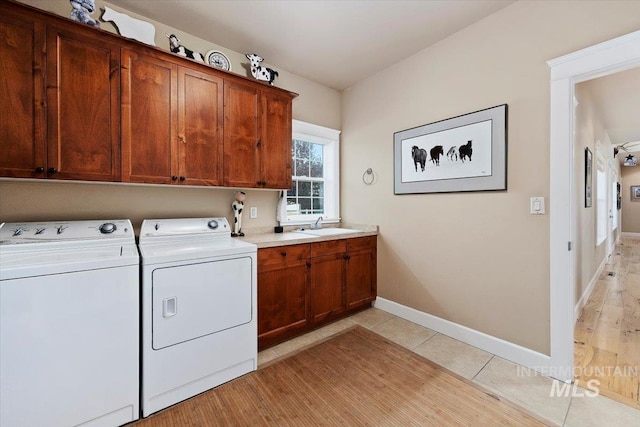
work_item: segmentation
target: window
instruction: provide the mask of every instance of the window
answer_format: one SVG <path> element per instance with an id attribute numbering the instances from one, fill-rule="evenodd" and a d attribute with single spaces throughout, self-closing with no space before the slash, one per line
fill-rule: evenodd
<path id="1" fill-rule="evenodd" d="M 292 159 L 292 188 L 287 191 L 287 220 L 281 222 L 287 224 L 303 224 L 315 221 L 322 215 L 323 221 L 334 222 L 339 221 L 339 131 L 295 120 L 293 124 Z"/>

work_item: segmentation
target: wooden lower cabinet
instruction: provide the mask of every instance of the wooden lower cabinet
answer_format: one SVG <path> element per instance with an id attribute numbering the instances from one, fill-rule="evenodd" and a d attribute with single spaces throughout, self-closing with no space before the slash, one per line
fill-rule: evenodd
<path id="1" fill-rule="evenodd" d="M 258 349 L 263 349 L 343 317 L 369 306 L 376 297 L 376 236 L 333 240 L 309 244 L 283 246 L 258 250 Z"/>

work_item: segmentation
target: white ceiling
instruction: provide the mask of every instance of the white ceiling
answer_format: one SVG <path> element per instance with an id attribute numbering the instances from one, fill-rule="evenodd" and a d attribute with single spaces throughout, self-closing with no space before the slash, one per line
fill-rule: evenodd
<path id="1" fill-rule="evenodd" d="M 388 66 L 417 52 L 490 15 L 514 2 L 513 0 L 386 0 L 309 0 L 305 1 L 263 0 L 222 1 L 206 0 L 107 0 L 113 4 L 238 52 L 259 54 L 270 64 L 334 89 L 342 90 Z"/>
<path id="2" fill-rule="evenodd" d="M 638 142 L 638 144 L 627 144 L 628 150 L 636 156 L 640 155 L 640 67 L 627 70 L 610 75 L 585 82 L 589 87 L 593 100 L 601 116 L 602 121 L 613 145 L 620 145 L 631 142 Z M 618 155 L 621 160 L 628 154 L 622 150 Z"/>

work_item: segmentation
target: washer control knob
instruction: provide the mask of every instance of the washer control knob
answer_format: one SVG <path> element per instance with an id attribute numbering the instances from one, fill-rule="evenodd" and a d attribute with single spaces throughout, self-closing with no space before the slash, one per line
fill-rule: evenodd
<path id="1" fill-rule="evenodd" d="M 217 229 L 219 224 L 218 223 L 216 220 L 210 220 L 207 225 L 210 229 L 214 230 Z"/>
<path id="2" fill-rule="evenodd" d="M 35 235 L 39 235 L 43 233 L 47 229 L 45 228 L 38 228 L 35 233 Z"/>
<path id="3" fill-rule="evenodd" d="M 13 235 L 14 237 L 22 235 L 25 230 L 26 232 L 26 230 L 22 228 L 18 228 L 14 230 Z"/>
<path id="4" fill-rule="evenodd" d="M 113 223 L 103 223 L 99 228 L 100 233 L 105 234 L 110 234 L 114 232 L 117 228 L 115 224 Z"/>
<path id="5" fill-rule="evenodd" d="M 61 225 L 56 227 L 57 229 L 57 234 L 62 234 L 68 227 L 63 226 L 65 225 Z"/>

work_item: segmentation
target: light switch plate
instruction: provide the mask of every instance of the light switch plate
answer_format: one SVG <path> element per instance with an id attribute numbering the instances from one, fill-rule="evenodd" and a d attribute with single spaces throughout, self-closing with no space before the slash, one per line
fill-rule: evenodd
<path id="1" fill-rule="evenodd" d="M 253 219 L 257 218 L 258 214 L 258 210 L 257 207 L 250 207 L 250 218 Z"/>
<path id="2" fill-rule="evenodd" d="M 544 197 L 531 197 L 530 200 L 530 213 L 533 215 L 544 215 L 545 213 L 545 204 Z"/>

